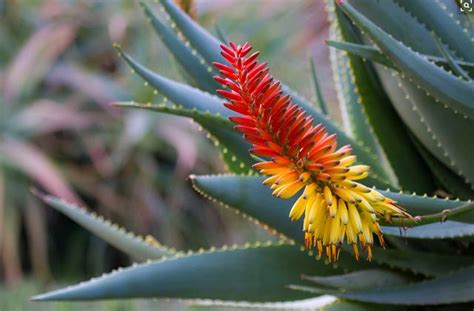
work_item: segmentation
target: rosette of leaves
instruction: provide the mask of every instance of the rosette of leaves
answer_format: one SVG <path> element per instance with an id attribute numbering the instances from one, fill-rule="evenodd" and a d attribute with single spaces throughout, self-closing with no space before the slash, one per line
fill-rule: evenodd
<path id="1" fill-rule="evenodd" d="M 137 237 L 82 209 L 52 196 L 40 195 L 43 200 L 121 250 L 143 262 L 82 283 L 37 296 L 33 300 L 88 300 L 138 298 L 172 298 L 190 300 L 196 304 L 278 308 L 316 309 L 324 302 L 327 310 L 431 309 L 466 309 L 474 300 L 474 264 L 471 240 L 474 233 L 474 216 L 472 198 L 472 168 L 468 164 L 472 126 L 473 102 L 471 35 L 464 24 L 469 22 L 447 1 L 434 1 L 431 8 L 419 7 L 416 1 L 341 1 L 328 3 L 332 25 L 333 45 L 350 53 L 335 51 L 332 56 L 339 96 L 344 113 L 344 131 L 335 124 L 318 108 L 286 86 L 285 91 L 318 122 L 337 135 L 340 144 L 350 144 L 359 161 L 372 167 L 371 178 L 363 180 L 366 186 L 388 189 L 379 192 L 396 201 L 416 218 L 396 225 L 412 227 L 401 232 L 386 222 L 382 228 L 388 241 L 388 249 L 375 248 L 372 262 L 356 261 L 350 256 L 343 256 L 335 263 L 315 259 L 315 254 L 305 251 L 302 238 L 301 223 L 288 221 L 287 216 L 294 201 L 274 198 L 251 167 L 258 160 L 248 154 L 249 146 L 239 137 L 228 120 L 229 112 L 222 105 L 223 99 L 213 95 L 219 86 L 213 80 L 212 62 L 221 60 L 219 40 L 197 24 L 169 0 L 158 0 L 159 15 L 146 5 L 142 5 L 146 16 L 157 33 L 173 54 L 188 78 L 189 85 L 174 81 L 150 70 L 117 47 L 120 54 L 132 69 L 168 100 L 162 103 L 119 103 L 124 107 L 137 108 L 191 118 L 205 129 L 227 163 L 229 175 L 191 176 L 191 182 L 199 193 L 263 227 L 278 237 L 277 241 L 212 248 L 195 252 L 177 252 L 149 238 Z M 439 198 L 432 194 L 446 194 L 454 198 Z M 325 105 L 322 96 L 318 96 L 320 107 Z M 350 254 L 350 248 L 341 250 Z"/>

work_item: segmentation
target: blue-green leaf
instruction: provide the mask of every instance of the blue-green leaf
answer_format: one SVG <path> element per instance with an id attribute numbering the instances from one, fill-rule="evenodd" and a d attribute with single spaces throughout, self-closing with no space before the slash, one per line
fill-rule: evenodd
<path id="1" fill-rule="evenodd" d="M 132 257 L 138 260 L 144 261 L 150 259 L 158 259 L 166 255 L 174 254 L 174 250 L 168 248 L 162 245 L 149 235 L 145 238 L 137 236 L 122 229 L 99 216 L 88 212 L 84 209 L 55 197 L 38 193 L 35 194 L 47 204 L 55 209 L 108 243 Z"/>
<path id="2" fill-rule="evenodd" d="M 144 66 L 140 64 L 121 50 L 119 46 L 115 45 L 119 53 L 130 66 L 133 70 L 158 91 L 177 105 L 180 105 L 188 109 L 192 109 L 194 108 L 203 111 L 207 111 L 211 113 L 217 113 L 225 117 L 230 116 L 230 110 L 224 107 L 221 99 L 208 93 L 179 82 L 168 79 L 158 74 L 153 72 Z"/>
<path id="3" fill-rule="evenodd" d="M 474 44 L 468 30 L 464 27 L 454 18 L 453 14 L 446 9 L 445 10 L 437 0 L 427 5 L 421 1 L 414 1 L 394 0 L 397 4 L 419 20 L 419 22 L 425 25 L 428 30 L 435 32 L 437 37 L 444 43 L 458 55 L 465 60 L 470 61 L 474 61 L 474 55 L 472 52 L 474 49 Z"/>
<path id="4" fill-rule="evenodd" d="M 430 192 L 434 189 L 428 167 L 424 165 L 420 156 L 410 140 L 409 133 L 387 97 L 372 65 L 353 55 L 333 49 L 331 52 L 339 97 L 343 107 L 342 111 L 346 112 L 345 121 L 346 127 L 350 129 L 357 140 L 363 142 L 373 153 L 378 155 L 379 161 L 385 164 L 386 169 L 393 177 L 393 183 L 397 185 L 402 189 L 420 192 Z M 363 42 L 361 36 L 341 10 L 336 8 L 331 36 L 337 39 L 359 43 Z"/>
<path id="5" fill-rule="evenodd" d="M 235 131 L 230 121 L 219 115 L 213 114 L 195 109 L 193 110 L 180 107 L 172 106 L 165 104 L 141 104 L 133 102 L 121 102 L 114 105 L 122 107 L 143 109 L 163 113 L 171 114 L 191 118 L 209 133 L 209 137 L 220 151 L 222 156 L 230 171 L 236 173 L 247 173 L 252 170 L 252 166 L 255 162 L 254 158 L 250 156 L 249 150 L 252 146 L 243 140 L 240 134 Z"/>
<path id="6" fill-rule="evenodd" d="M 209 66 L 201 62 L 196 52 L 186 45 L 170 27 L 162 23 L 146 4 L 140 3 L 142 6 L 146 15 L 155 31 L 181 66 L 191 77 L 194 83 L 202 90 L 214 93 L 218 87 L 218 84 L 213 80 L 211 72 L 208 71 Z"/>
<path id="7" fill-rule="evenodd" d="M 316 69 L 314 62 L 314 61 L 311 57 L 310 62 L 311 71 L 314 87 L 314 88 L 316 99 L 317 104 L 320 110 L 323 114 L 328 115 L 327 105 L 323 95 L 322 92 L 317 74 Z"/>
<path id="8" fill-rule="evenodd" d="M 364 59 L 378 63 L 392 69 L 398 70 L 394 64 L 377 48 L 369 45 L 338 41 L 328 40 L 327 45 L 350 53 L 358 56 Z M 438 64 L 447 64 L 447 60 L 443 58 L 437 56 L 427 55 L 422 55 L 429 60 Z M 470 70 L 474 70 L 474 63 L 470 62 L 463 61 L 457 60 L 453 60 L 457 65 L 463 68 Z"/>
<path id="9" fill-rule="evenodd" d="M 273 245 L 269 244 L 266 246 L 230 247 L 187 255 L 182 255 L 159 261 L 135 266 L 120 270 L 96 279 L 34 297 L 33 300 L 89 300 L 135 298 L 165 298 L 238 300 L 254 302 L 297 300 L 313 296 L 306 293 L 297 292 L 287 288 L 288 284 L 300 282 L 302 274 L 330 275 L 342 271 L 321 261 L 317 261 L 300 250 L 300 246 L 286 245 Z"/>
<path id="10" fill-rule="evenodd" d="M 402 285 L 408 283 L 408 279 L 404 276 L 402 274 L 387 270 L 377 269 L 370 269 L 368 270 L 362 270 L 340 275 L 326 276 L 304 276 L 303 279 L 313 282 L 320 286 L 348 290 L 359 290 L 369 288 L 376 288 Z"/>
<path id="11" fill-rule="evenodd" d="M 434 305 L 471 302 L 474 301 L 474 265 L 433 279 L 392 288 L 374 288 L 370 290 L 336 294 L 340 297 L 359 301 L 388 304 L 405 305 Z"/>
<path id="12" fill-rule="evenodd" d="M 351 19 L 362 29 L 363 29 L 385 54 L 395 63 L 398 68 L 416 83 L 440 100 L 443 104 L 460 113 L 470 118 L 474 118 L 474 103 L 472 99 L 474 96 L 474 82 L 465 81 L 445 71 L 392 37 L 360 13 L 347 1 L 342 1 L 340 6 Z"/>
<path id="13" fill-rule="evenodd" d="M 172 0 L 159 0 L 161 4 L 169 15 L 171 19 L 175 22 L 178 28 L 182 31 L 184 35 L 189 41 L 191 46 L 199 52 L 210 65 L 212 62 L 224 60 L 220 54 L 220 43 L 218 39 L 213 36 L 206 30 L 197 23 L 177 6 Z"/>
<path id="14" fill-rule="evenodd" d="M 373 260 L 378 263 L 382 264 L 392 269 L 395 268 L 421 275 L 432 277 L 444 275 L 448 272 L 457 270 L 461 268 L 470 266 L 473 262 L 473 257 L 455 255 L 455 254 L 450 255 L 429 252 L 408 250 L 406 249 L 388 249 L 374 248 L 374 255 Z"/>
<path id="15" fill-rule="evenodd" d="M 462 223 L 454 221 L 448 221 L 441 223 L 436 223 L 405 229 L 405 232 L 403 233 L 403 237 L 421 239 L 446 239 L 465 238 L 474 236 L 474 224 L 470 224 Z M 383 232 L 394 235 L 399 234 L 399 229 L 394 227 L 384 227 Z"/>
<path id="16" fill-rule="evenodd" d="M 204 196 L 217 201 L 225 206 L 235 209 L 240 214 L 254 221 L 275 234 L 281 234 L 285 238 L 292 238 L 295 242 L 303 244 L 302 221 L 291 222 L 288 217 L 290 209 L 295 199 L 284 200 L 273 197 L 269 188 L 261 184 L 264 178 L 256 176 L 228 176 L 190 176 L 191 180 L 195 189 Z M 419 273 L 429 275 L 436 275 L 436 271 L 443 271 L 443 267 L 447 269 L 454 269 L 465 263 L 462 256 L 449 256 L 445 257 L 435 254 L 431 255 L 426 253 L 394 250 L 384 250 L 375 248 L 373 260 L 380 264 L 387 264 Z M 466 202 L 445 200 L 390 192 L 383 192 L 383 194 L 396 200 L 404 207 L 415 215 L 420 214 L 430 214 L 464 205 Z M 347 253 L 340 257 L 339 265 L 354 269 L 354 260 Z M 464 214 L 463 221 L 469 221 L 474 222 L 474 211 L 469 214 Z M 361 263 L 357 263 L 357 269 L 365 268 Z M 448 268 L 446 261 L 451 262 Z M 399 236 L 398 232 L 393 235 Z"/>

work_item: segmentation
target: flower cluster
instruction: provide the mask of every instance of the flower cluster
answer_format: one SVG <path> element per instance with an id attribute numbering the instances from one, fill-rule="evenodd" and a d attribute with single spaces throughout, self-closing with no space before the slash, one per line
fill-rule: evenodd
<path id="1" fill-rule="evenodd" d="M 383 217 L 387 222 L 393 217 L 411 217 L 395 201 L 385 197 L 376 190 L 365 186 L 357 181 L 368 176 L 369 167 L 365 165 L 353 165 L 356 160 L 349 145 L 337 148 L 336 135 L 328 133 L 322 124 L 313 125 L 313 119 L 300 107 L 292 102 L 291 97 L 283 94 L 281 84 L 273 79 L 266 64 L 257 62 L 258 52 L 250 54 L 252 47 L 247 43 L 237 46 L 230 41 L 229 46 L 221 45 L 221 54 L 230 64 L 213 63 L 220 71 L 220 75 L 214 79 L 228 89 L 218 90 L 218 94 L 228 99 L 225 106 L 239 114 L 230 118 L 236 128 L 253 147 L 250 153 L 267 160 L 253 165 L 262 174 L 270 176 L 263 182 L 273 190 L 273 195 L 283 199 L 291 198 L 303 190 L 291 209 L 289 216 L 291 220 L 296 221 L 304 215 L 303 231 L 305 232 L 305 244 L 307 248 L 317 247 L 319 257 L 324 251 L 331 262 L 337 260 L 341 246 L 344 241 L 352 245 L 355 257 L 359 257 L 358 241 L 366 251 L 368 261 L 372 258 L 373 235 L 377 235 L 380 243 L 384 247 L 382 232 L 378 222 L 378 217 Z"/>

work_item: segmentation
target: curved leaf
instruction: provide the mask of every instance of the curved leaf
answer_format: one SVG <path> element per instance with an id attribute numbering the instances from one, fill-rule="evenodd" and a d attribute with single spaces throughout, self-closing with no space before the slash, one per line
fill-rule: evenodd
<path id="1" fill-rule="evenodd" d="M 247 173 L 252 171 L 252 165 L 256 160 L 250 156 L 249 150 L 251 146 L 241 138 L 240 134 L 235 131 L 231 122 L 219 115 L 215 115 L 195 109 L 193 110 L 183 108 L 164 104 L 143 104 L 132 102 L 115 103 L 116 106 L 131 108 L 136 108 L 187 117 L 192 119 L 206 130 L 209 134 L 209 138 L 213 141 L 215 146 L 219 149 L 224 160 L 231 172 L 240 173 Z"/>
<path id="2" fill-rule="evenodd" d="M 439 50 L 433 40 L 430 30 L 415 17 L 398 5 L 395 0 L 385 0 L 381 1 L 365 0 L 350 0 L 350 4 L 359 12 L 381 28 L 386 32 L 421 54 L 440 56 Z"/>
<path id="3" fill-rule="evenodd" d="M 362 62 L 360 59 L 350 58 L 347 53 L 336 50 L 330 50 L 331 63 L 334 74 L 334 80 L 339 101 L 345 131 L 376 157 L 378 162 L 386 161 L 385 154 L 382 153 L 381 147 L 365 112 L 363 101 L 368 99 L 362 97 L 358 87 L 365 87 L 365 83 L 357 83 L 358 73 L 364 74 L 364 70 L 355 72 L 354 62 Z M 340 16 L 337 11 L 331 17 L 332 23 L 331 28 L 330 37 L 341 39 L 347 36 L 353 36 L 352 29 L 347 27 L 347 17 Z M 392 185 L 398 186 L 397 181 L 392 179 Z M 391 168 L 386 166 L 386 171 L 391 171 Z M 369 92 L 369 97 L 376 94 Z"/>
<path id="4" fill-rule="evenodd" d="M 162 245 L 151 236 L 147 236 L 145 239 L 132 233 L 127 232 L 123 229 L 96 215 L 88 212 L 84 209 L 55 197 L 34 192 L 44 202 L 97 236 L 135 259 L 144 261 L 150 259 L 158 259 L 166 255 L 174 254 L 174 250 L 168 248 Z"/>
<path id="5" fill-rule="evenodd" d="M 119 53 L 134 71 L 158 91 L 169 99 L 174 103 L 189 109 L 193 109 L 194 108 L 203 111 L 208 111 L 211 113 L 217 113 L 225 117 L 230 116 L 230 110 L 224 107 L 220 98 L 198 89 L 182 83 L 168 79 L 158 74 L 153 72 L 137 62 L 132 58 L 122 51 L 118 45 L 114 45 Z"/>
<path id="6" fill-rule="evenodd" d="M 364 291 L 338 294 L 339 297 L 360 301 L 386 304 L 409 305 L 436 305 L 443 304 L 462 303 L 474 301 L 474 265 L 431 280 L 390 288 L 372 289 L 369 291 Z"/>
<path id="7" fill-rule="evenodd" d="M 422 23 L 431 31 L 435 32 L 438 37 L 454 51 L 459 56 L 465 60 L 470 61 L 474 61 L 474 55 L 472 52 L 474 49 L 474 44 L 468 31 L 465 31 L 463 27 L 454 19 L 453 14 L 446 9 L 443 9 L 439 2 L 435 1 L 432 4 L 428 5 L 419 1 L 406 1 L 394 0 L 399 6 L 403 8 L 418 19 Z"/>
<path id="8" fill-rule="evenodd" d="M 328 115 L 327 104 L 322 93 L 315 65 L 314 61 L 311 57 L 310 62 L 310 63 L 312 78 L 314 86 L 314 90 L 316 98 L 317 105 L 322 113 L 325 115 Z"/>
<path id="9" fill-rule="evenodd" d="M 431 155 L 420 143 L 416 144 L 422 156 L 429 167 L 433 174 L 439 182 L 449 193 L 458 198 L 466 200 L 474 197 L 474 190 L 472 190 L 470 185 L 467 183 L 460 177 L 454 173 L 442 163 Z"/>
<path id="10" fill-rule="evenodd" d="M 284 200 L 273 197 L 269 189 L 261 183 L 265 178 L 258 176 L 190 176 L 194 188 L 202 195 L 238 211 L 243 217 L 248 218 L 276 235 L 281 234 L 283 238 L 289 238 L 298 243 L 304 243 L 301 221 L 291 222 L 288 217 L 288 213 L 295 199 Z M 373 261 L 380 264 L 384 264 L 427 275 L 434 275 L 438 272 L 448 271 L 465 265 L 464 258 L 459 256 L 448 256 L 418 252 L 391 250 L 383 250 L 375 247 Z M 466 202 L 451 201 L 390 192 L 384 192 L 385 195 L 399 201 L 401 205 L 410 211 L 414 210 L 424 214 L 436 213 L 441 210 L 458 207 Z M 339 264 L 352 270 L 370 266 L 369 264 L 357 263 L 349 256 L 341 256 Z M 474 216 L 474 212 L 465 215 Z M 401 234 L 397 232 L 393 235 L 397 236 Z M 467 259 L 469 264 L 473 260 Z M 449 265 L 445 262 L 449 261 Z"/>
<path id="11" fill-rule="evenodd" d="M 334 56 L 333 63 L 334 71 L 339 74 L 339 80 L 342 85 L 337 89 L 341 99 L 341 104 L 345 106 L 343 110 L 349 113 L 344 119 L 358 140 L 364 141 L 371 150 L 379 155 L 380 161 L 385 164 L 386 170 L 393 176 L 394 182 L 402 189 L 420 192 L 430 192 L 434 189 L 428 167 L 422 163 L 422 159 L 410 139 L 408 131 L 391 104 L 371 64 L 364 61 L 356 56 L 335 50 L 330 50 Z M 332 33 L 335 38 L 358 43 L 362 42 L 361 36 L 340 9 L 336 7 L 333 29 Z"/>
<path id="12" fill-rule="evenodd" d="M 203 28 L 184 12 L 171 0 L 159 0 L 160 3 L 169 15 L 171 19 L 175 22 L 177 27 L 182 31 L 184 35 L 189 41 L 191 46 L 195 48 L 204 58 L 209 64 L 216 61 L 220 61 L 223 59 L 220 53 L 220 41 Z"/>
<path id="13" fill-rule="evenodd" d="M 152 297 L 194 299 L 192 298 L 230 300 L 242 300 L 251 302 L 284 301 L 308 298 L 315 295 L 293 291 L 287 288 L 288 283 L 300 282 L 300 274 L 309 274 L 328 275 L 340 272 L 340 270 L 315 259 L 300 251 L 300 247 L 291 245 L 271 245 L 265 246 L 250 246 L 243 248 L 232 248 L 226 247 L 220 250 L 213 250 L 205 252 L 179 256 L 165 260 L 130 267 L 90 281 L 34 297 L 33 300 L 91 300 L 121 298 L 147 298 Z"/>
<path id="14" fill-rule="evenodd" d="M 338 41 L 328 40 L 327 45 L 344 51 L 349 52 L 362 58 L 371 61 L 378 63 L 387 67 L 393 69 L 397 70 L 396 66 L 378 49 L 375 47 L 368 45 L 349 42 Z M 422 55 L 431 61 L 440 64 L 444 65 L 448 63 L 446 59 L 440 57 L 429 55 Z M 455 63 L 461 67 L 470 70 L 474 70 L 474 63 L 465 61 L 455 60 Z"/>
<path id="15" fill-rule="evenodd" d="M 418 274 L 431 277 L 444 275 L 448 272 L 457 270 L 461 268 L 471 266 L 473 262 L 473 257 L 454 255 L 449 255 L 425 252 L 420 251 L 392 249 L 385 249 L 375 248 L 373 258 L 375 262 L 385 265 L 392 269 L 396 268 Z"/>
<path id="16" fill-rule="evenodd" d="M 347 1 L 341 1 L 340 6 L 344 11 L 359 27 L 365 31 L 378 46 L 397 66 L 403 72 L 416 83 L 440 100 L 445 105 L 469 118 L 474 118 L 474 103 L 472 99 L 474 96 L 474 82 L 470 82 L 462 80 L 433 64 L 424 57 L 413 51 L 402 43 L 390 36 L 384 31 L 360 13 Z"/>
<path id="17" fill-rule="evenodd" d="M 434 99 L 426 94 L 408 81 L 395 72 L 389 73 L 381 71 L 387 83 L 387 90 L 391 96 L 396 98 L 395 107 L 407 125 L 422 144 L 427 149 L 439 160 L 455 173 L 464 179 L 473 187 L 474 185 L 474 167 L 472 163 L 470 155 L 474 150 L 474 146 L 471 138 L 474 134 L 474 130 L 473 121 L 433 103 Z"/>
<path id="18" fill-rule="evenodd" d="M 199 57 L 196 52 L 186 45 L 170 27 L 162 23 L 146 4 L 139 2 L 143 9 L 152 26 L 160 38 L 178 62 L 183 68 L 192 78 L 196 85 L 201 89 L 209 92 L 214 93 L 218 87 L 218 84 L 213 80 L 211 72 L 209 72 L 209 66 L 200 61 Z"/>
<path id="19" fill-rule="evenodd" d="M 340 275 L 326 276 L 303 276 L 303 279 L 310 281 L 324 287 L 330 287 L 347 290 L 358 290 L 368 288 L 376 288 L 394 286 L 402 285 L 408 283 L 408 279 L 401 274 L 386 270 L 378 269 L 372 269 L 368 270 L 362 270 Z"/>
<path id="20" fill-rule="evenodd" d="M 474 236 L 474 225 L 472 224 L 461 223 L 454 221 L 448 221 L 441 223 L 436 223 L 405 229 L 405 232 L 403 233 L 403 237 L 421 239 L 450 239 L 471 237 Z M 394 235 L 399 234 L 399 229 L 392 227 L 384 227 L 383 231 L 390 234 Z"/>

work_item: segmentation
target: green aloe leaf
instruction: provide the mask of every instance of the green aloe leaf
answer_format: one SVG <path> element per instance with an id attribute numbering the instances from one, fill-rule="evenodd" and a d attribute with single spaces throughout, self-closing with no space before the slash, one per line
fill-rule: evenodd
<path id="1" fill-rule="evenodd" d="M 433 40 L 431 31 L 414 16 L 401 7 L 395 0 L 374 1 L 372 0 L 350 0 L 350 4 L 359 12 L 392 36 L 406 45 L 411 47 L 416 51 L 422 54 L 428 55 L 441 56 L 438 48 Z"/>
<path id="2" fill-rule="evenodd" d="M 472 120 L 464 118 L 461 114 L 456 114 L 450 110 L 436 104 L 433 97 L 429 96 L 397 72 L 389 72 L 386 70 L 382 69 L 378 72 L 383 78 L 387 91 L 390 95 L 394 103 L 395 108 L 411 131 L 427 150 L 453 172 L 468 183 L 472 188 L 474 185 L 474 167 L 470 155 L 474 150 L 474 146 L 471 139 L 474 135 L 474 128 Z"/>
<path id="3" fill-rule="evenodd" d="M 404 276 L 398 273 L 392 271 L 379 269 L 371 269 L 367 270 L 362 270 L 340 275 L 326 276 L 303 276 L 303 279 L 310 281 L 320 286 L 349 290 L 357 290 L 369 288 L 377 288 L 391 286 L 395 286 L 407 284 L 409 280 Z"/>
<path id="4" fill-rule="evenodd" d="M 198 298 L 202 299 L 241 300 L 252 302 L 283 301 L 302 299 L 313 296 L 306 293 L 297 292 L 287 288 L 288 284 L 300 282 L 302 274 L 309 274 L 328 275 L 341 272 L 341 270 L 317 261 L 300 250 L 299 246 L 283 244 L 278 246 L 269 244 L 264 246 L 232 247 L 172 257 L 168 259 L 134 266 L 76 285 L 34 297 L 33 300 L 87 300 L 133 298 L 176 298 L 189 299 Z"/>
<path id="5" fill-rule="evenodd" d="M 169 16 L 187 39 L 189 40 L 191 46 L 197 50 L 204 58 L 209 66 L 213 62 L 224 60 L 220 54 L 220 41 L 197 23 L 177 6 L 172 0 L 159 0 L 160 3 Z"/>
<path id="6" fill-rule="evenodd" d="M 382 161 L 386 163 L 386 170 L 395 174 L 395 183 L 403 189 L 420 192 L 430 192 L 433 188 L 429 171 L 410 139 L 409 132 L 394 109 L 382 86 L 372 65 L 353 55 L 336 50 L 330 50 L 334 55 L 333 64 L 339 85 L 338 91 L 343 107 L 342 111 L 346 111 L 347 115 L 344 119 L 358 141 L 363 141 L 372 152 L 377 153 Z M 340 9 L 336 7 L 332 35 L 336 39 L 358 43 L 362 43 L 361 36 Z"/>
<path id="7" fill-rule="evenodd" d="M 114 104 L 121 107 L 143 109 L 157 112 L 171 114 L 191 118 L 209 133 L 209 137 L 220 152 L 230 171 L 236 173 L 247 173 L 252 170 L 252 166 L 255 162 L 254 158 L 250 156 L 249 150 L 251 146 L 243 140 L 240 134 L 235 131 L 230 121 L 217 114 L 213 114 L 195 109 L 193 110 L 177 106 L 173 106 L 165 104 L 142 104 L 134 102 L 122 102 Z"/>
<path id="8" fill-rule="evenodd" d="M 302 244 L 304 240 L 301 221 L 291 222 L 288 217 L 288 213 L 295 199 L 285 200 L 275 198 L 267 187 L 262 184 L 264 178 L 256 176 L 228 176 L 190 176 L 194 188 L 202 195 L 238 211 L 239 214 L 255 222 L 276 235 L 281 234 L 283 239 L 288 238 Z M 436 271 L 442 272 L 457 268 L 464 263 L 462 256 L 449 256 L 433 255 L 422 252 L 413 252 L 393 250 L 383 250 L 375 248 L 374 262 L 385 264 L 405 269 L 417 273 L 429 275 L 437 275 Z M 383 194 L 399 201 L 400 204 L 415 215 L 419 214 L 429 214 L 462 206 L 465 202 L 438 199 L 390 192 L 384 192 Z M 354 266 L 354 259 L 347 255 L 341 256 L 339 264 L 350 269 L 360 269 L 367 266 L 359 262 Z M 474 212 L 464 215 L 466 221 L 474 222 Z M 449 259 L 450 267 L 445 263 Z M 399 232 L 393 234 L 399 236 Z"/>
<path id="9" fill-rule="evenodd" d="M 453 13 L 448 11 L 448 9 L 443 7 L 437 0 L 427 6 L 426 3 L 418 1 L 412 1 L 394 0 L 398 5 L 403 8 L 413 16 L 416 16 L 418 20 L 422 23 L 431 31 L 435 32 L 437 36 L 444 43 L 460 57 L 465 60 L 470 61 L 474 61 L 474 55 L 472 52 L 474 49 L 474 43 L 471 39 L 470 33 L 454 18 Z"/>
<path id="10" fill-rule="evenodd" d="M 174 254 L 174 250 L 168 248 L 162 245 L 150 236 L 144 238 L 125 231 L 125 230 L 95 214 L 87 212 L 85 209 L 64 201 L 56 197 L 35 192 L 38 197 L 47 204 L 55 209 L 108 243 L 137 260 L 144 261 L 150 259 L 159 259 L 166 255 Z"/>
<path id="11" fill-rule="evenodd" d="M 471 80 L 467 73 L 456 63 L 456 61 L 444 44 L 436 35 L 437 34 L 433 34 L 433 37 L 437 44 L 443 56 L 446 60 L 450 68 L 453 72 L 454 73 L 459 76 L 466 80 Z"/>
<path id="12" fill-rule="evenodd" d="M 326 42 L 328 46 L 344 51 L 345 51 L 358 56 L 364 60 L 369 60 L 383 65 L 387 67 L 392 69 L 396 69 L 396 67 L 389 59 L 385 57 L 382 52 L 375 47 L 369 45 L 353 43 L 354 42 L 339 41 L 329 40 Z"/>
<path id="13" fill-rule="evenodd" d="M 224 107 L 220 98 L 198 89 L 182 83 L 168 79 L 148 69 L 123 52 L 119 46 L 115 45 L 119 53 L 135 72 L 140 76 L 159 92 L 165 96 L 174 103 L 189 109 L 195 109 L 221 115 L 224 117 L 228 117 L 231 111 Z"/>
<path id="14" fill-rule="evenodd" d="M 378 162 L 386 161 L 385 156 L 382 152 L 379 142 L 374 132 L 372 127 L 369 123 L 368 117 L 364 110 L 364 106 L 362 103 L 365 98 L 362 97 L 359 88 L 363 84 L 358 84 L 356 80 L 357 76 L 350 58 L 343 52 L 335 50 L 331 50 L 332 66 L 334 74 L 335 83 L 341 109 L 343 122 L 346 132 L 361 144 L 368 151 L 375 155 Z M 330 33 L 331 37 L 342 38 L 344 29 L 342 27 L 343 23 L 339 21 L 340 17 L 332 16 L 333 24 Z M 392 184 L 398 187 L 396 179 Z M 387 171 L 391 171 L 390 167 L 385 166 Z M 362 70 L 358 72 L 364 73 Z M 356 61 L 360 61 L 358 58 Z"/>
<path id="15" fill-rule="evenodd" d="M 470 224 L 462 223 L 454 221 L 448 221 L 441 223 L 436 223 L 405 229 L 405 232 L 403 233 L 403 237 L 421 239 L 448 239 L 465 238 L 474 236 L 474 225 Z M 384 227 L 384 233 L 388 233 L 394 235 L 399 234 L 399 229 L 394 227 Z"/>
<path id="16" fill-rule="evenodd" d="M 327 103 L 326 102 L 322 93 L 322 92 L 319 81 L 315 64 L 313 59 L 311 57 L 310 61 L 311 73 L 314 86 L 314 90 L 316 98 L 316 103 L 320 110 L 324 115 L 328 115 Z"/>
<path id="17" fill-rule="evenodd" d="M 412 50 L 399 41 L 390 36 L 383 30 L 360 13 L 347 1 L 342 1 L 340 6 L 349 17 L 362 29 L 363 29 L 385 54 L 395 63 L 400 70 L 417 84 L 436 97 L 446 106 L 469 118 L 474 118 L 474 103 L 472 99 L 474 96 L 474 82 L 470 82 L 460 79 L 437 66 L 416 52 Z"/>
<path id="18" fill-rule="evenodd" d="M 175 58 L 182 67 L 191 77 L 194 83 L 202 90 L 212 93 L 214 93 L 219 86 L 213 79 L 208 65 L 201 61 L 199 56 L 196 51 L 186 45 L 170 27 L 161 22 L 148 6 L 144 3 L 140 3 L 150 23 L 160 38 L 174 56 Z"/>
<path id="19" fill-rule="evenodd" d="M 377 48 L 369 45 L 364 44 L 360 44 L 349 42 L 338 41 L 328 40 L 327 45 L 350 53 L 358 56 L 362 58 L 385 66 L 391 69 L 398 70 L 394 64 Z M 430 55 L 422 55 L 431 61 L 436 63 L 440 65 L 447 65 L 448 61 L 444 58 Z M 462 61 L 458 60 L 454 60 L 457 65 L 465 69 L 470 70 L 474 70 L 474 63 L 470 62 Z"/>
<path id="20" fill-rule="evenodd" d="M 464 180 L 454 173 L 447 167 L 432 155 L 418 142 L 416 145 L 420 153 L 429 167 L 433 174 L 437 180 L 442 186 L 447 191 L 452 195 L 463 200 L 467 200 L 474 197 L 474 191 L 469 184 L 464 181 Z"/>
<path id="21" fill-rule="evenodd" d="M 471 302 L 474 301 L 474 265 L 466 268 L 429 280 L 396 287 L 382 288 L 374 288 L 366 291 L 340 292 L 331 292 L 339 297 L 359 301 L 385 304 L 404 305 L 434 305 Z M 321 289 L 310 290 L 312 288 L 305 288 L 305 290 L 315 293 L 321 293 Z"/>
<path id="22" fill-rule="evenodd" d="M 218 38 L 221 42 L 222 43 L 230 42 L 229 41 L 227 35 L 223 28 L 218 24 L 216 24 L 215 27 L 215 31 Z"/>
<path id="23" fill-rule="evenodd" d="M 289 211 L 296 198 L 284 200 L 272 196 L 270 189 L 262 184 L 264 177 L 258 176 L 237 176 L 233 175 L 219 176 L 197 176 L 193 175 L 190 177 L 196 190 L 226 205 L 237 209 L 242 213 L 251 217 L 259 221 L 287 237 L 299 241 L 302 237 L 301 226 L 300 222 L 293 222 L 289 221 L 288 216 Z M 422 196 L 378 190 L 384 195 L 395 200 L 410 213 L 414 215 L 427 215 L 437 213 L 445 210 L 454 209 L 465 205 L 469 202 L 457 200 L 448 200 Z M 474 212 L 469 212 L 453 218 L 447 218 L 450 220 L 454 220 L 466 223 L 474 223 Z"/>
<path id="24" fill-rule="evenodd" d="M 374 248 L 374 255 L 373 260 L 378 263 L 392 269 L 395 268 L 405 271 L 430 277 L 440 276 L 452 271 L 455 271 L 461 268 L 471 266 L 473 262 L 473 257 L 455 255 L 455 254 L 450 255 L 420 251 L 392 249 L 388 249 Z"/>

